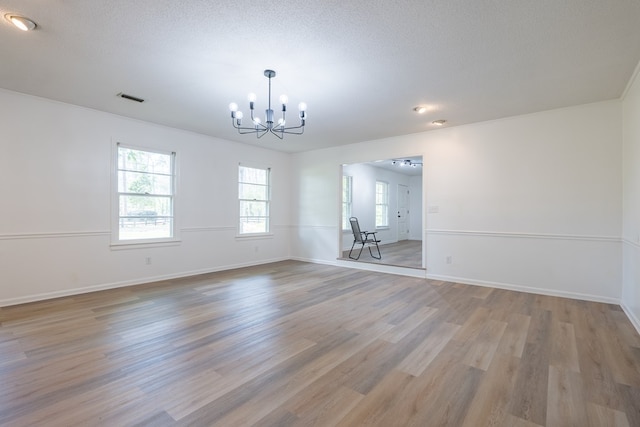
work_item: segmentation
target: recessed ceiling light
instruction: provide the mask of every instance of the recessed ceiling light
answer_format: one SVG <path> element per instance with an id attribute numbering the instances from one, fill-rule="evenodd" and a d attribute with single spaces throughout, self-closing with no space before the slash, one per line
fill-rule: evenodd
<path id="1" fill-rule="evenodd" d="M 442 126 L 448 121 L 442 119 L 438 120 L 432 121 L 432 124 L 438 126 Z"/>
<path id="2" fill-rule="evenodd" d="M 4 19 L 6 19 L 19 29 L 23 31 L 28 31 L 33 30 L 38 26 L 35 22 L 27 18 L 18 15 L 6 14 Z"/>
<path id="3" fill-rule="evenodd" d="M 413 110 L 419 114 L 423 114 L 424 113 L 427 111 L 427 107 L 425 106 L 416 106 Z"/>

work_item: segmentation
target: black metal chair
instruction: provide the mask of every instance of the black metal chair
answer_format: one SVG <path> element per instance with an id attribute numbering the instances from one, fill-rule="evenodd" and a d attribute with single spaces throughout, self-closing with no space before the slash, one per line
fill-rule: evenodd
<path id="1" fill-rule="evenodd" d="M 357 217 L 351 217 L 349 220 L 354 237 L 354 241 L 348 256 L 351 259 L 357 260 L 359 259 L 364 248 L 366 245 L 368 247 L 371 257 L 380 260 L 381 256 L 380 250 L 378 245 L 381 241 L 376 238 L 375 232 L 362 231 L 361 232 Z M 361 246 L 357 257 L 353 257 L 352 253 L 356 244 L 360 244 Z M 374 244 L 377 250 L 378 256 L 374 255 L 371 249 Z"/>

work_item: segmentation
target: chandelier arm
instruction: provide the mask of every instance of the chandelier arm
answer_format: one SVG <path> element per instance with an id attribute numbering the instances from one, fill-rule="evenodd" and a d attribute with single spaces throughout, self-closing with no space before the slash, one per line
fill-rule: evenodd
<path id="1" fill-rule="evenodd" d="M 279 132 L 283 132 L 281 131 L 274 131 L 273 129 L 269 129 L 270 134 L 271 133 L 277 137 L 282 140 L 283 139 L 283 135 L 276 133 Z"/>
<path id="2" fill-rule="evenodd" d="M 298 135 L 302 135 L 304 132 L 304 127 L 302 126 L 298 126 L 300 127 L 288 128 L 287 128 L 281 131 L 282 133 Z M 298 129 L 299 129 L 299 131 L 295 131 Z"/>
<path id="3" fill-rule="evenodd" d="M 253 116 L 253 110 L 251 113 L 251 120 L 254 125 L 254 127 L 252 128 L 245 127 L 242 129 L 254 129 L 256 132 L 261 131 L 265 131 L 269 129 L 268 126 L 261 122 L 256 123 Z"/>
<path id="4" fill-rule="evenodd" d="M 301 123 L 299 126 L 291 127 L 284 127 L 283 126 L 282 131 L 286 133 L 298 134 L 302 134 L 302 133 L 304 130 L 305 125 Z M 299 132 L 290 132 L 298 129 L 301 129 L 302 131 L 298 133 Z"/>
<path id="5" fill-rule="evenodd" d="M 282 127 L 285 129 L 294 129 L 303 128 L 305 125 L 301 123 L 300 125 L 296 126 L 286 127 Z"/>
<path id="6" fill-rule="evenodd" d="M 265 134 L 268 130 L 269 129 L 262 125 L 262 129 L 256 127 L 250 128 L 252 127 L 240 127 L 233 123 L 233 127 L 237 129 L 239 134 L 250 134 L 255 133 L 257 136 L 259 138 Z"/>
<path id="7" fill-rule="evenodd" d="M 246 127 L 238 126 L 234 120 L 232 120 L 232 123 L 233 127 L 239 131 L 239 133 L 244 134 L 255 132 L 256 132 L 259 130 L 254 127 Z"/>
<path id="8" fill-rule="evenodd" d="M 255 129 L 253 128 L 239 126 L 234 122 L 232 122 L 233 127 L 239 131 L 247 131 L 251 130 L 255 131 Z M 245 132 L 243 133 L 247 133 L 249 132 Z"/>
<path id="9" fill-rule="evenodd" d="M 260 131 L 253 128 L 238 128 L 238 133 L 245 135 L 243 134 L 259 133 Z"/>

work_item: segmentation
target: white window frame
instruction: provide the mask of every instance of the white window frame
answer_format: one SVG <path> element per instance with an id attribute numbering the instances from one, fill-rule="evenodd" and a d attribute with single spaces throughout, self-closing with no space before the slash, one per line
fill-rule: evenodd
<path id="1" fill-rule="evenodd" d="M 353 177 L 348 175 L 343 175 L 342 178 L 342 229 L 345 231 L 351 231 L 349 220 L 350 217 L 352 217 L 352 203 L 353 181 Z"/>
<path id="2" fill-rule="evenodd" d="M 255 165 L 251 164 L 239 163 L 237 172 L 238 192 L 238 212 L 237 235 L 239 237 L 253 237 L 268 236 L 272 235 L 271 228 L 271 208 L 272 176 L 272 169 L 269 167 Z M 266 199 L 241 199 L 240 188 L 242 184 L 259 185 L 266 187 Z M 245 168 L 266 171 L 266 184 L 259 184 L 240 181 L 240 168 Z M 245 218 L 264 218 L 266 222 L 266 230 L 258 232 L 242 232 L 242 220 Z M 266 215 L 264 216 L 255 215 L 251 216 L 242 216 L 242 206 L 243 202 L 265 202 L 265 207 Z"/>
<path id="3" fill-rule="evenodd" d="M 177 216 L 178 198 L 177 194 L 178 182 L 178 152 L 124 143 L 120 142 L 116 142 L 113 146 L 112 185 L 112 215 L 111 238 L 111 247 L 114 249 L 125 249 L 131 247 L 141 247 L 171 244 L 176 244 L 180 242 L 179 230 Z M 171 157 L 171 192 L 170 196 L 162 195 L 170 198 L 171 214 L 170 213 L 171 225 L 171 232 L 169 237 L 133 239 L 120 239 L 120 196 L 129 193 L 121 193 L 119 190 L 119 148 L 123 148 L 152 153 L 167 155 Z"/>
<path id="4" fill-rule="evenodd" d="M 375 190 L 375 225 L 376 229 L 389 228 L 389 183 L 382 181 L 377 180 Z M 379 218 L 378 211 L 380 209 L 382 210 L 381 219 L 385 222 L 379 222 Z M 385 190 L 381 193 L 382 197 L 380 198 L 379 186 Z"/>

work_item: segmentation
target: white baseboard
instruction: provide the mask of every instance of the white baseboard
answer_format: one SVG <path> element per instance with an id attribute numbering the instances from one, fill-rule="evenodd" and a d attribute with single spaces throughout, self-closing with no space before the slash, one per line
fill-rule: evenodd
<path id="1" fill-rule="evenodd" d="M 354 262 L 345 260 L 336 260 L 336 265 L 342 267 L 383 273 L 399 275 L 424 279 L 426 276 L 426 270 L 422 269 L 413 268 L 371 263 Z"/>
<path id="2" fill-rule="evenodd" d="M 422 269 L 394 266 L 381 264 L 356 262 L 337 259 L 335 261 L 319 260 L 296 257 L 291 257 L 292 260 L 317 264 L 327 265 L 370 271 L 420 278 L 425 278 L 426 271 Z"/>
<path id="3" fill-rule="evenodd" d="M 631 308 L 627 306 L 623 303 L 619 304 L 623 310 L 638 333 L 639 335 L 640 333 L 640 319 L 637 318 Z"/>
<path id="4" fill-rule="evenodd" d="M 316 259 L 307 258 L 299 257 L 289 257 L 288 259 L 296 261 L 305 262 L 316 264 L 335 266 L 337 265 L 337 261 L 331 261 Z"/>
<path id="5" fill-rule="evenodd" d="M 620 305 L 620 300 L 615 298 L 588 294 L 553 290 L 505 283 L 478 280 L 459 277 L 427 274 L 427 279 L 437 280 L 458 283 L 516 291 L 544 295 L 568 298 L 589 301 Z"/>
<path id="6" fill-rule="evenodd" d="M 56 298 L 82 294 L 99 291 L 143 284 L 186 277 L 215 272 L 259 265 L 288 260 L 288 256 L 260 261 L 234 264 L 170 274 L 165 275 L 151 276 L 124 281 L 107 283 L 63 290 L 0 300 L 0 307 L 4 307 Z"/>

